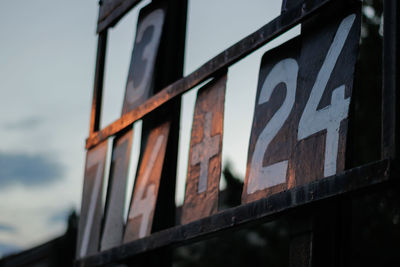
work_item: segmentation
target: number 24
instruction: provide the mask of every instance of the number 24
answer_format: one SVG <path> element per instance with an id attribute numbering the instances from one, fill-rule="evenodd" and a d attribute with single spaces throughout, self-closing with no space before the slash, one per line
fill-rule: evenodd
<path id="1" fill-rule="evenodd" d="M 326 129 L 327 131 L 325 150 L 324 177 L 336 174 L 336 161 L 338 150 L 340 124 L 348 115 L 350 99 L 345 97 L 345 85 L 342 85 L 332 91 L 331 104 L 322 109 L 316 110 L 321 99 L 332 72 L 355 20 L 355 15 L 353 14 L 347 17 L 341 22 L 311 91 L 309 99 L 299 122 L 297 139 L 301 140 L 313 134 Z M 279 83 L 285 83 L 287 90 L 286 97 L 282 105 L 274 115 L 258 137 L 252 158 L 249 173 L 247 190 L 247 194 L 251 194 L 259 190 L 262 190 L 286 182 L 286 176 L 288 165 L 288 159 L 268 166 L 262 166 L 264 155 L 270 143 L 283 125 L 290 114 L 295 102 L 295 97 L 297 85 L 297 79 L 299 67 L 295 59 L 289 58 L 280 61 L 273 68 L 264 81 L 258 101 L 258 105 L 268 102 L 274 90 Z"/>

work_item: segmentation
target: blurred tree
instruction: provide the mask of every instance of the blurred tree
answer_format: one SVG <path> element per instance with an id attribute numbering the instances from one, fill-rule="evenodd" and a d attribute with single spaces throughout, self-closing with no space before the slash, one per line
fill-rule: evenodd
<path id="1" fill-rule="evenodd" d="M 382 0 L 366 0 L 363 2 L 362 15 L 362 24 L 360 44 L 358 61 L 357 61 L 350 115 L 347 156 L 347 168 L 358 166 L 372 161 L 380 159 L 381 113 L 382 66 L 383 24 L 383 5 Z"/>
<path id="2" fill-rule="evenodd" d="M 273 222 L 252 226 L 242 230 L 236 231 L 230 231 L 213 238 L 176 249 L 174 255 L 174 267 L 184 267 L 189 266 L 193 267 L 200 266 L 217 267 L 226 266 L 232 267 L 241 266 L 288 266 L 289 248 L 289 240 L 288 225 L 285 219 L 281 219 Z M 240 205 L 241 195 L 243 184 L 243 180 L 233 174 L 229 163 L 223 168 L 223 178 L 226 183 L 226 189 L 220 192 L 220 209 L 224 209 Z"/>

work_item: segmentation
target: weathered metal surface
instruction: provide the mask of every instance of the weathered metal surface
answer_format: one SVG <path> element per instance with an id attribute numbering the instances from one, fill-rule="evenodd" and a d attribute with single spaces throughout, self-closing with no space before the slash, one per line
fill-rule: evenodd
<path id="1" fill-rule="evenodd" d="M 125 95 L 123 105 L 122 115 L 126 114 L 149 98 L 153 93 L 155 80 L 154 71 L 156 67 L 157 57 L 166 14 L 165 6 L 158 4 L 150 4 L 141 10 L 139 16 L 136 34 L 127 81 Z"/>
<path id="2" fill-rule="evenodd" d="M 132 143 L 133 129 L 125 132 L 115 138 L 113 147 L 108 186 L 106 201 L 104 227 L 102 235 L 100 250 L 104 250 L 122 244 L 123 232 L 125 223 L 123 217 L 125 207 L 126 189 Z"/>
<path id="3" fill-rule="evenodd" d="M 87 257 L 78 261 L 76 266 L 95 266 L 120 261 L 142 253 L 153 251 L 168 246 L 175 246 L 194 242 L 225 230 L 246 226 L 248 222 L 269 221 L 275 219 L 286 211 L 293 210 L 309 204 L 316 204 L 323 200 L 338 196 L 342 197 L 348 194 L 353 194 L 358 191 L 367 189 L 391 181 L 399 181 L 395 178 L 398 173 L 397 171 L 392 173 L 390 162 L 386 160 L 376 162 L 349 170 L 333 176 L 311 182 L 305 185 L 299 186 L 241 206 L 229 209 L 213 215 L 185 225 L 178 226 L 152 234 L 151 236 L 129 243 L 123 246 L 105 251 L 94 256 Z"/>
<path id="4" fill-rule="evenodd" d="M 101 222 L 103 213 L 102 196 L 102 191 L 107 148 L 107 142 L 104 142 L 87 152 L 85 170 L 82 200 L 78 231 L 77 248 L 77 257 L 79 258 L 98 252 L 100 239 Z"/>
<path id="5" fill-rule="evenodd" d="M 100 0 L 99 17 L 98 16 L 97 34 L 105 30 L 109 27 L 113 26 L 130 10 L 137 4 L 142 0 Z"/>
<path id="6" fill-rule="evenodd" d="M 92 108 L 91 112 L 90 127 L 89 136 L 100 129 L 100 125 L 102 101 L 103 86 L 105 63 L 106 54 L 107 36 L 107 31 L 103 31 L 105 32 L 100 33 L 98 37 L 98 42 L 96 62 L 95 72 L 93 93 L 92 100 Z"/>
<path id="7" fill-rule="evenodd" d="M 315 109 L 308 109 L 316 113 L 331 107 L 338 108 L 337 103 L 346 106 L 350 96 L 354 69 L 355 55 L 350 52 L 348 40 L 333 66 L 326 86 L 319 97 L 311 97 L 316 78 L 324 67 L 324 60 L 331 51 L 328 40 L 333 43 L 335 32 L 331 23 L 327 30 L 321 31 L 315 21 L 308 21 L 303 36 L 271 52 L 271 56 L 264 56 L 260 76 L 260 83 L 257 98 L 262 94 L 261 82 L 275 66 L 274 64 L 289 58 L 295 60 L 298 66 L 297 83 L 293 107 L 274 137 L 265 145 L 260 166 L 268 166 L 287 161 L 287 170 L 284 182 L 243 197 L 245 202 L 252 202 L 210 216 L 185 225 L 175 227 L 155 233 L 149 236 L 80 260 L 77 266 L 96 266 L 124 260 L 140 254 L 193 242 L 225 230 L 241 227 L 253 222 L 272 220 L 284 212 L 308 205 L 312 207 L 321 200 L 353 193 L 388 181 L 390 174 L 389 161 L 382 161 L 343 172 L 347 124 L 347 111 L 340 114 L 339 126 L 333 129 L 337 132 L 337 148 L 330 147 L 335 153 L 328 153 L 336 162 L 334 167 L 330 164 L 326 164 L 328 136 L 330 128 L 323 130 L 324 124 L 316 130 L 312 124 L 299 130 L 302 119 L 309 102 L 314 102 Z M 327 0 L 305 1 L 304 5 L 296 5 L 291 11 L 293 0 L 288 0 L 283 3 L 282 9 L 286 13 L 225 51 L 188 76 L 168 86 L 155 96 L 141 104 L 101 131 L 90 136 L 86 143 L 88 148 L 127 128 L 138 119 L 157 113 L 184 93 L 208 78 L 215 76 L 217 72 L 231 65 L 297 23 L 328 9 L 340 15 L 344 12 L 329 7 L 341 7 L 355 1 Z M 392 54 L 394 59 L 389 59 L 390 51 L 397 52 L 393 45 L 396 41 L 387 35 L 386 40 L 389 44 L 385 49 L 388 65 L 385 81 L 387 89 L 383 100 L 386 120 L 383 124 L 382 153 L 383 157 L 392 155 L 395 141 L 391 133 L 397 132 L 395 98 L 397 63 L 397 53 Z M 259 132 L 255 135 L 251 149 L 255 150 L 257 140 L 284 104 L 288 97 L 292 76 L 285 77 L 286 86 L 281 83 L 271 89 L 270 96 L 264 92 L 264 99 L 269 97 L 270 101 L 255 104 L 265 105 L 256 124 Z M 304 249 L 299 256 L 306 256 L 303 261 L 291 261 L 306 266 L 310 263 L 312 246 L 312 233 L 293 239 L 293 256 L 297 257 L 296 252 L 297 248 Z M 348 38 L 356 46 L 354 28 L 359 22 L 357 17 Z M 208 207 L 209 215 L 216 211 L 213 205 L 215 199 L 209 197 L 212 201 Z M 398 5 L 386 0 L 386 7 L 398 9 Z M 198 133 L 204 133 L 204 120 L 196 120 L 202 126 Z M 388 21 L 393 22 L 397 16 L 393 10 Z M 192 188 L 199 189 L 199 182 L 191 182 Z M 284 66 L 286 70 L 293 68 L 292 62 Z M 391 26 L 385 25 L 391 30 L 398 29 L 396 24 Z M 313 41 L 315 35 L 320 37 L 319 43 Z M 193 208 L 206 204 L 199 201 Z M 190 218 L 187 222 L 204 217 L 200 215 L 196 218 Z M 305 129 L 312 133 L 299 134 Z M 337 171 L 339 175 L 329 176 Z M 346 87 L 340 90 L 342 83 Z M 136 225 L 137 232 L 141 227 Z M 157 201 L 162 203 L 163 197 Z M 319 121 L 314 118 L 311 122 Z M 250 158 L 248 165 L 252 165 Z"/>
<path id="8" fill-rule="evenodd" d="M 87 139 L 86 148 L 89 148 L 95 145 L 129 126 L 137 120 L 179 95 L 180 95 L 209 78 L 215 75 L 218 71 L 231 65 L 243 58 L 261 46 L 265 44 L 294 26 L 320 11 L 327 8 L 336 12 L 339 9 L 352 3 L 354 1 L 344 0 L 308 0 L 305 6 L 298 6 L 284 13 L 252 34 L 248 36 L 210 60 L 194 72 L 168 86 L 152 97 L 145 102 L 93 135 Z"/>
<path id="9" fill-rule="evenodd" d="M 227 75 L 225 74 L 207 84 L 198 91 L 194 114 L 190 145 L 188 169 L 184 204 L 182 210 L 182 215 L 181 222 L 184 224 L 216 213 L 218 209 L 218 205 L 219 185 L 221 173 L 221 153 L 222 147 L 223 125 L 225 94 Z"/>
<path id="10" fill-rule="evenodd" d="M 242 195 L 242 202 L 247 203 L 296 186 L 305 184 L 311 181 L 332 175 L 344 169 L 348 114 L 360 33 L 360 10 L 356 9 L 340 17 L 334 17 L 328 20 L 324 17 L 323 23 L 315 21 L 312 28 L 308 27 L 300 36 L 273 50 L 266 53 L 262 58 L 249 151 L 245 183 Z"/>
<path id="11" fill-rule="evenodd" d="M 168 121 L 170 122 L 170 128 L 166 151 L 166 157 L 164 161 L 157 201 L 152 227 L 152 232 L 156 232 L 175 225 L 175 190 L 177 173 L 178 149 L 180 134 L 181 97 L 179 95 L 156 111 L 149 114 L 143 119 L 143 129 L 142 138 L 145 134 L 146 129 L 152 129 L 151 124 Z M 183 69 L 184 63 L 187 8 L 187 0 L 169 0 L 164 2 L 167 6 L 164 33 L 161 40 L 158 58 L 157 72 L 154 90 L 160 90 L 183 76 Z M 160 252 L 159 261 L 163 262 L 162 266 L 168 266 L 171 258 Z M 159 264 L 154 266 L 161 266 Z"/>
<path id="12" fill-rule="evenodd" d="M 136 181 L 129 212 L 123 240 L 123 243 L 129 242 L 139 238 L 142 238 L 150 234 L 152 225 L 160 181 L 168 138 L 170 125 L 169 123 L 165 123 L 151 130 L 149 135 L 140 166 Z"/>
<path id="13" fill-rule="evenodd" d="M 311 253 L 312 248 L 311 243 L 312 245 L 312 233 L 304 233 L 304 234 L 297 236 L 292 239 L 291 238 L 290 249 L 290 256 L 289 254 L 290 260 L 290 267 L 310 267 L 312 266 L 311 261 L 312 251 Z"/>
<path id="14" fill-rule="evenodd" d="M 399 120 L 399 109 L 400 95 L 399 91 L 400 81 L 400 73 L 399 69 L 400 59 L 400 54 L 398 50 L 400 43 L 400 4 L 398 1 L 384 0 L 384 17 L 383 60 L 383 79 L 382 102 L 382 158 L 397 157 L 400 149 L 400 143 L 398 139 L 400 125 Z"/>
<path id="15" fill-rule="evenodd" d="M 281 13 L 283 13 L 290 9 L 300 5 L 301 4 L 305 2 L 304 0 L 282 0 Z"/>

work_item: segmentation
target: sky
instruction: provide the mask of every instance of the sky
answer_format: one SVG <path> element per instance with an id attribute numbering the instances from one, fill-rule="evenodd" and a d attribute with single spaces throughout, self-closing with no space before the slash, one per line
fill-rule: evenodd
<path id="1" fill-rule="evenodd" d="M 98 0 L 34 0 L 0 0 L 0 93 L 0 239 L 0 255 L 29 248 L 47 241 L 62 234 L 65 230 L 67 216 L 73 209 L 79 212 L 83 179 L 85 152 L 85 140 L 88 135 L 90 110 L 97 42 L 95 31 L 98 11 Z M 267 23 L 280 14 L 281 0 L 252 0 L 248 1 L 234 0 L 189 0 L 188 19 L 184 74 L 189 74 L 210 59 Z M 263 53 L 299 33 L 299 28 L 295 28 L 229 68 L 225 107 L 223 147 L 223 165 L 230 161 L 235 174 L 244 177 L 247 158 L 247 152 L 254 106 L 259 66 Z M 120 115 L 135 32 L 138 11 L 151 1 L 145 0 L 136 7 L 109 32 L 104 86 L 102 128 L 116 120 Z M 192 119 L 197 87 L 183 96 L 176 199 L 177 205 L 183 202 Z M 128 198 L 131 191 L 138 158 L 141 122 L 134 124 L 135 129 L 128 188 Z"/>

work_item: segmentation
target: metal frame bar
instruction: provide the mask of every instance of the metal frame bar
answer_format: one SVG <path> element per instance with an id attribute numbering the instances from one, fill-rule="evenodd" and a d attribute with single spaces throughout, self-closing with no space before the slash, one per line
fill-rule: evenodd
<path id="1" fill-rule="evenodd" d="M 129 126 L 147 114 L 174 98 L 186 92 L 209 78 L 213 77 L 217 73 L 235 63 L 291 28 L 302 22 L 322 9 L 330 7 L 336 10 L 344 6 L 348 6 L 354 1 L 338 0 L 310 0 L 292 9 L 287 11 L 258 30 L 243 39 L 215 57 L 187 76 L 177 81 L 163 89 L 158 93 L 139 106 L 112 123 L 89 137 L 86 142 L 86 148 L 88 149 L 96 145 Z"/>
<path id="2" fill-rule="evenodd" d="M 103 87 L 105 64 L 106 55 L 107 35 L 107 31 L 104 31 L 98 35 L 98 41 L 97 54 L 96 61 L 96 65 L 94 83 L 92 102 L 92 106 L 90 123 L 90 127 L 89 136 L 93 135 L 96 132 L 100 129 L 101 110 L 102 104 Z"/>
<path id="3" fill-rule="evenodd" d="M 127 13 L 142 0 L 127 0 L 115 1 L 111 2 L 106 6 L 104 6 L 104 0 L 100 0 L 99 3 L 100 6 L 99 11 L 99 15 L 97 29 L 97 33 L 100 33 L 108 28 L 113 26 Z"/>
<path id="4" fill-rule="evenodd" d="M 78 260 L 76 266 L 95 266 L 118 262 L 135 257 L 145 253 L 189 243 L 204 239 L 221 232 L 247 226 L 250 223 L 258 223 L 272 220 L 295 209 L 313 205 L 327 199 L 339 198 L 343 196 L 397 181 L 395 178 L 399 173 L 390 159 L 394 159 L 400 146 L 396 140 L 399 124 L 397 103 L 398 69 L 399 55 L 396 50 L 399 45 L 400 4 L 393 0 L 384 0 L 385 22 L 384 27 L 383 66 L 382 107 L 382 122 L 381 155 L 382 160 L 346 171 L 336 175 L 285 191 L 257 201 L 220 212 L 212 216 L 184 225 L 177 226 L 157 232 L 148 237 Z M 121 15 L 112 15 L 112 11 L 107 19 L 113 19 L 113 23 L 107 22 L 100 31 L 100 19 L 98 24 L 99 39 L 90 133 L 86 146 L 88 150 L 110 137 L 125 129 L 149 113 L 155 110 L 220 72 L 296 25 L 303 22 L 323 9 L 330 8 L 335 11 L 356 1 L 334 0 L 307 0 L 298 2 L 295 7 L 286 8 L 287 0 L 282 7 L 282 14 L 272 21 L 224 51 L 187 76 L 164 88 L 158 93 L 141 105 L 104 128 L 100 130 L 99 126 L 107 33 L 107 28 L 115 24 L 134 4 Z M 132 2 L 140 2 L 137 0 L 125 0 L 125 3 Z"/>
<path id="5" fill-rule="evenodd" d="M 174 227 L 154 233 L 150 236 L 132 242 L 76 261 L 76 266 L 97 266 L 121 261 L 138 255 L 167 247 L 176 246 L 195 242 L 209 237 L 213 234 L 218 234 L 222 231 L 236 229 L 247 226 L 249 223 L 260 222 L 265 222 L 273 220 L 289 211 L 311 204 L 315 204 L 324 200 L 349 194 L 353 194 L 358 191 L 365 190 L 374 186 L 382 185 L 396 179 L 390 179 L 398 173 L 392 170 L 390 161 L 383 160 L 352 169 L 333 176 L 312 182 L 309 184 L 297 187 L 251 203 L 222 211 L 212 216 L 187 224 Z"/>

